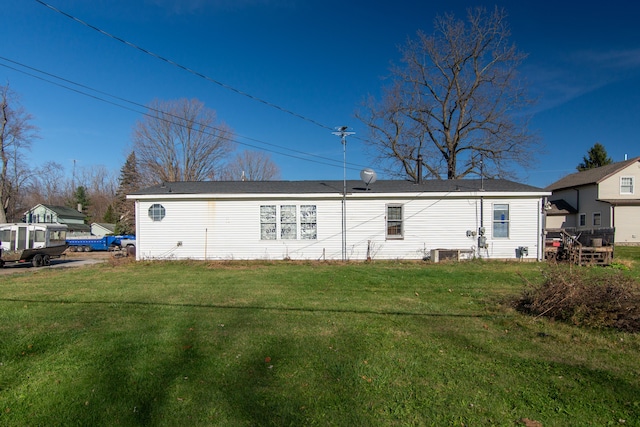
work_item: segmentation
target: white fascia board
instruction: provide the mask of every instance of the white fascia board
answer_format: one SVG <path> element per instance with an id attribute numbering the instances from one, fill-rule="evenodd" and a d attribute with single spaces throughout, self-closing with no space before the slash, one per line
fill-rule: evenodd
<path id="1" fill-rule="evenodd" d="M 142 200 L 151 200 L 210 199 L 230 199 L 234 200 L 245 199 L 308 199 L 321 200 L 338 199 L 342 198 L 342 193 L 304 193 L 294 194 L 272 193 L 238 193 L 234 194 L 224 193 L 178 194 L 167 193 L 163 194 L 141 195 L 126 195 L 127 199 Z M 547 191 L 533 192 L 468 192 L 452 191 L 450 192 L 432 192 L 398 193 L 347 193 L 347 199 L 366 199 L 417 198 L 442 199 L 447 198 L 477 198 L 481 197 L 502 198 L 521 198 L 544 197 L 549 196 L 553 193 Z"/>

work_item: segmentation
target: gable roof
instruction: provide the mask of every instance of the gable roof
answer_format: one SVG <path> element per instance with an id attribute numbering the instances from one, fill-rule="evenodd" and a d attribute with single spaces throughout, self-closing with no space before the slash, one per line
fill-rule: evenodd
<path id="1" fill-rule="evenodd" d="M 326 180 L 322 181 L 211 181 L 189 182 L 169 182 L 151 187 L 129 194 L 129 196 L 143 195 L 236 194 L 342 194 L 344 182 L 340 180 Z M 535 187 L 506 180 L 496 179 L 462 179 L 458 180 L 425 180 L 419 183 L 406 180 L 378 180 L 367 187 L 361 180 L 347 180 L 347 193 L 385 194 L 392 193 L 421 193 L 475 192 L 542 193 L 546 192 L 541 188 Z"/>
<path id="2" fill-rule="evenodd" d="M 53 205 L 39 204 L 25 213 L 26 214 L 33 211 L 39 206 L 41 206 L 55 213 L 58 217 L 67 218 L 75 218 L 84 220 L 85 216 L 83 213 L 69 207 Z"/>
<path id="3" fill-rule="evenodd" d="M 640 161 L 640 157 L 636 157 L 628 160 L 614 163 L 596 168 L 586 170 L 568 175 L 553 183 L 546 187 L 546 190 L 553 191 L 561 189 L 569 188 L 592 184 L 597 184 L 601 182 L 605 179 L 632 164 Z"/>

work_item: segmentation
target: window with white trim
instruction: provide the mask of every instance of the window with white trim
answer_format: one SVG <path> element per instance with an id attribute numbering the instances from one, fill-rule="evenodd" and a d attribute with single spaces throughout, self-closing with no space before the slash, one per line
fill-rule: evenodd
<path id="1" fill-rule="evenodd" d="M 148 211 L 148 214 L 152 221 L 161 221 L 165 216 L 165 212 L 166 214 L 165 208 L 160 204 L 152 204 Z"/>
<path id="2" fill-rule="evenodd" d="M 317 239 L 317 212 L 316 205 L 262 205 L 260 208 L 260 240 L 295 240 L 299 239 L 308 240 L 313 240 Z"/>
<path id="3" fill-rule="evenodd" d="M 315 205 L 300 205 L 300 231 L 301 239 L 308 240 L 317 240 L 317 211 Z"/>
<path id="4" fill-rule="evenodd" d="M 509 204 L 494 204 L 493 209 L 493 238 L 509 238 Z"/>
<path id="5" fill-rule="evenodd" d="M 393 204 L 391 205 L 387 205 L 386 230 L 386 239 L 403 239 L 403 205 Z"/>
<path id="6" fill-rule="evenodd" d="M 277 236 L 276 231 L 276 205 L 268 205 L 266 206 L 260 206 L 260 214 L 261 240 L 276 240 Z"/>
<path id="7" fill-rule="evenodd" d="M 281 230 L 280 235 L 281 239 L 286 240 L 295 240 L 297 237 L 297 224 L 296 205 L 282 205 L 280 208 L 280 228 Z"/>
<path id="8" fill-rule="evenodd" d="M 634 177 L 621 177 L 620 180 L 620 194 L 634 194 Z"/>

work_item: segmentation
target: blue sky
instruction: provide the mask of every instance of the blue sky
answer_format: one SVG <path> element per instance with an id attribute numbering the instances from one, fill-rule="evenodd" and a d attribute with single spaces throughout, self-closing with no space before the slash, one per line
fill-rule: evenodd
<path id="1" fill-rule="evenodd" d="M 4 39 L 0 51 L 0 80 L 21 95 L 22 106 L 32 114 L 40 135 L 28 156 L 33 167 L 50 160 L 62 164 L 70 175 L 74 162 L 80 169 L 101 165 L 118 173 L 131 149 L 131 132 L 143 109 L 100 94 L 93 94 L 137 111 L 131 111 L 48 83 L 7 67 L 27 71 L 22 64 L 144 106 L 153 99 L 198 98 L 235 131 L 240 149 L 266 148 L 282 171 L 282 179 L 342 179 L 343 150 L 339 137 L 332 135 L 330 127 L 347 125 L 356 133 L 347 143 L 348 179 L 358 179 L 360 169 L 371 165 L 363 146 L 368 131 L 353 115 L 367 94 L 378 95 L 391 62 L 399 61 L 398 47 L 420 29 L 430 34 L 435 16 L 451 12 L 462 19 L 468 7 L 497 5 L 506 9 L 514 43 L 529 56 L 521 70 L 538 102 L 530 127 L 540 135 L 544 150 L 531 169 L 520 171 L 519 181 L 543 187 L 573 171 L 592 144 L 601 142 L 615 161 L 640 155 L 640 32 L 636 27 L 640 16 L 640 4 L 626 0 L 599 2 L 528 1 L 432 1 L 236 0 L 42 0 L 64 12 L 223 84 L 214 83 L 171 65 L 80 24 L 34 0 L 5 1 L 0 19 Z M 285 109 L 294 115 L 260 102 L 256 98 Z"/>

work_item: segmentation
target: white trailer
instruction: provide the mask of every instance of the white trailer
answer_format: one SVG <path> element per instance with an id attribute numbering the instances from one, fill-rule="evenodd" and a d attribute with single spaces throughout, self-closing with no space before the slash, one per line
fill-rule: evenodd
<path id="1" fill-rule="evenodd" d="M 10 223 L 6 224 L 0 224 L 0 269 L 6 263 L 10 262 L 19 263 L 25 263 L 30 262 L 34 267 L 49 266 L 52 258 L 60 257 L 66 249 L 68 245 L 66 241 L 67 226 L 62 224 L 38 223 Z"/>

